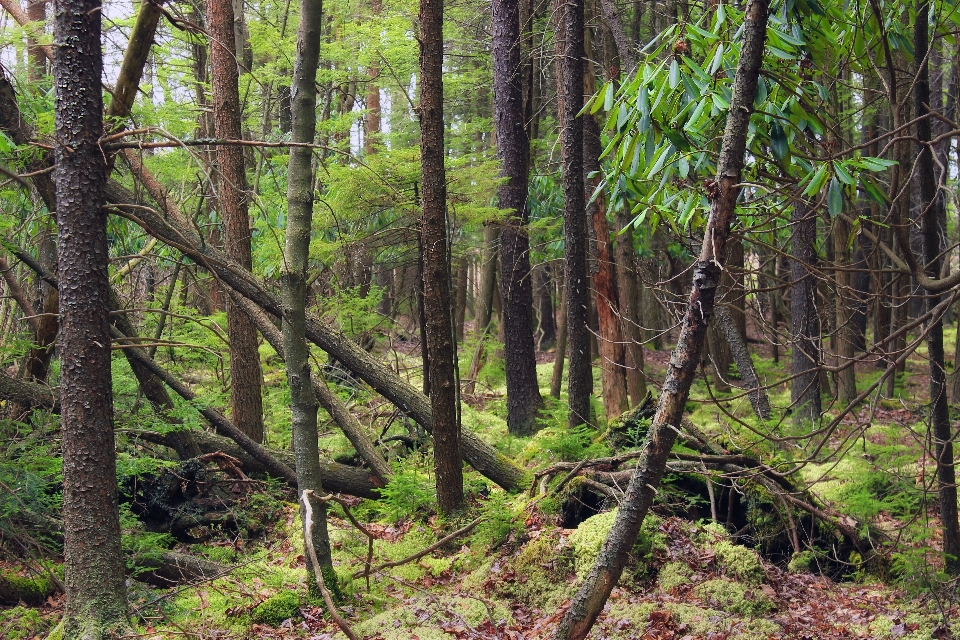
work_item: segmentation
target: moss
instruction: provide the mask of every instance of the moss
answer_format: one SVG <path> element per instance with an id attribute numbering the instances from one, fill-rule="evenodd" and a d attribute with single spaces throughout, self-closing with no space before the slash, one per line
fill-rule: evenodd
<path id="1" fill-rule="evenodd" d="M 451 635 L 439 626 L 445 622 L 459 623 L 458 616 L 469 625 L 477 627 L 492 616 L 494 620 L 504 620 L 511 623 L 510 611 L 500 604 L 492 603 L 492 612 L 488 611 L 484 603 L 477 599 L 454 595 L 450 596 L 441 595 L 436 598 L 417 598 L 404 601 L 401 605 L 387 610 L 365 620 L 353 628 L 359 637 L 367 637 L 374 634 L 383 640 L 408 640 L 414 636 L 423 640 L 450 640 Z"/>
<path id="2" fill-rule="evenodd" d="M 870 636 L 883 640 L 895 638 L 902 640 L 918 640 L 932 638 L 931 633 L 936 624 L 936 617 L 914 613 L 908 615 L 902 620 L 895 621 L 888 616 L 879 616 L 870 623 L 868 631 Z M 896 631 L 893 629 L 897 626 Z"/>
<path id="3" fill-rule="evenodd" d="M 495 560 L 487 563 L 474 572 L 472 581 L 463 583 L 469 588 L 477 588 L 489 583 L 494 594 L 508 601 L 516 601 L 543 609 L 555 608 L 571 593 L 567 578 L 572 568 L 569 553 L 558 538 L 550 535 L 542 535 L 521 548 L 513 557 L 500 562 L 499 572 L 495 571 Z"/>
<path id="4" fill-rule="evenodd" d="M 595 562 L 602 546 L 615 520 L 617 509 L 593 516 L 584 521 L 570 536 L 568 540 L 573 550 L 576 571 L 579 578 L 583 578 Z M 645 519 L 639 535 L 633 549 L 634 556 L 644 562 L 656 551 L 666 547 L 666 537 L 658 531 L 662 521 L 658 518 L 648 515 Z"/>
<path id="5" fill-rule="evenodd" d="M 788 564 L 788 571 L 792 573 L 809 573 L 811 570 L 811 566 L 815 559 L 815 554 L 811 551 L 807 550 L 799 552 L 793 554 Z"/>
<path id="6" fill-rule="evenodd" d="M 650 602 L 631 603 L 623 600 L 612 602 L 610 608 L 605 615 L 606 620 L 616 621 L 604 636 L 612 640 L 632 640 L 640 636 L 644 629 L 648 627 L 650 614 L 655 611 L 664 609 L 669 612 L 671 619 L 677 628 L 683 628 L 684 637 L 705 638 L 719 632 L 729 632 L 729 637 L 741 640 L 766 640 L 781 632 L 781 628 L 774 622 L 760 618 L 744 618 L 732 617 L 718 610 L 690 605 L 674 603 L 668 603 L 662 607 Z"/>
<path id="7" fill-rule="evenodd" d="M 764 579 L 764 571 L 758 555 L 751 549 L 723 540 L 713 545 L 713 550 L 716 556 L 718 565 L 726 575 L 735 577 L 745 582 L 759 584 Z"/>
<path id="8" fill-rule="evenodd" d="M 11 572 L 3 571 L 0 575 L 0 604 L 17 604 L 21 602 L 28 604 L 38 604 L 54 593 L 55 589 L 48 575 L 41 575 L 34 577 L 28 577 L 20 576 Z"/>
<path id="9" fill-rule="evenodd" d="M 762 592 L 752 590 L 739 583 L 721 579 L 706 581 L 698 586 L 693 590 L 695 595 L 711 606 L 732 614 L 750 617 L 755 617 L 763 615 L 774 608 L 774 603 Z"/>
<path id="10" fill-rule="evenodd" d="M 729 533 L 723 526 L 717 523 L 711 522 L 698 525 L 692 536 L 694 543 L 701 547 L 708 546 L 712 546 L 720 541 L 729 540 Z"/>
<path id="11" fill-rule="evenodd" d="M 292 591 L 283 591 L 262 602 L 254 608 L 252 617 L 255 622 L 266 624 L 276 627 L 286 620 L 300 615 L 300 597 Z"/>
<path id="12" fill-rule="evenodd" d="M 51 625 L 52 621 L 43 619 L 37 610 L 21 606 L 18 606 L 8 610 L 0 610 L 0 630 L 6 640 L 18 640 L 32 638 L 45 632 Z"/>
<path id="13" fill-rule="evenodd" d="M 677 587 L 690 583 L 694 572 L 686 562 L 669 562 L 661 568 L 658 578 L 658 586 L 665 591 L 669 591 Z"/>

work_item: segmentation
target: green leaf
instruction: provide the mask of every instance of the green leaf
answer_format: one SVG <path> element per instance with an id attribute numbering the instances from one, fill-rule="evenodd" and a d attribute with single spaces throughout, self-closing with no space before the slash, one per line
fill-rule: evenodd
<path id="1" fill-rule="evenodd" d="M 679 83 L 680 79 L 680 72 L 678 60 L 674 59 L 671 63 L 669 71 L 669 81 L 671 89 L 675 89 Z"/>
<path id="2" fill-rule="evenodd" d="M 712 98 L 714 105 L 720 111 L 724 111 L 729 109 L 729 103 L 717 91 L 712 94 Z"/>
<path id="3" fill-rule="evenodd" d="M 719 70 L 721 65 L 724 48 L 722 43 L 720 43 L 717 48 L 716 52 L 712 61 L 707 71 L 708 74 L 712 76 Z"/>
<path id="4" fill-rule="evenodd" d="M 678 162 L 678 173 L 682 179 L 686 179 L 689 174 L 689 162 L 685 156 L 681 156 Z"/>
<path id="5" fill-rule="evenodd" d="M 826 180 L 828 173 L 828 165 L 823 163 L 814 174 L 804 192 L 805 196 L 812 196 L 818 193 L 822 188 Z"/>
<path id="6" fill-rule="evenodd" d="M 861 157 L 860 162 L 865 169 L 876 172 L 882 171 L 897 164 L 897 161 L 880 158 L 872 157 Z"/>
<path id="7" fill-rule="evenodd" d="M 887 205 L 888 201 L 886 195 L 866 174 L 860 174 L 859 179 L 860 185 L 871 199 L 883 206 Z"/>
<path id="8" fill-rule="evenodd" d="M 846 168 L 845 163 L 838 163 L 834 163 L 834 169 L 836 174 L 840 181 L 847 185 L 854 185 L 856 181 Z"/>
<path id="9" fill-rule="evenodd" d="M 607 82 L 606 88 L 603 106 L 604 106 L 604 110 L 609 112 L 612 109 L 614 100 L 614 86 L 612 82 Z"/>
<path id="10" fill-rule="evenodd" d="M 663 133 L 678 150 L 682 152 L 690 151 L 691 146 L 681 133 L 672 129 L 664 129 Z"/>
<path id="11" fill-rule="evenodd" d="M 4 131 L 0 131 L 0 153 L 6 154 L 11 152 L 16 149 L 16 145 L 8 136 Z"/>
<path id="12" fill-rule="evenodd" d="M 766 101 L 768 94 L 768 87 L 763 77 L 758 77 L 758 81 L 757 86 L 754 103 L 755 110 Z"/>
<path id="13" fill-rule="evenodd" d="M 828 209 L 831 217 L 835 217 L 841 213 L 843 208 L 843 199 L 842 188 L 837 177 L 833 177 L 830 182 L 830 185 L 828 189 Z"/>
<path id="14" fill-rule="evenodd" d="M 789 155 L 789 144 L 783 128 L 778 122 L 774 122 L 771 126 L 770 134 L 771 138 L 771 148 L 775 157 L 779 162 L 784 163 Z"/>

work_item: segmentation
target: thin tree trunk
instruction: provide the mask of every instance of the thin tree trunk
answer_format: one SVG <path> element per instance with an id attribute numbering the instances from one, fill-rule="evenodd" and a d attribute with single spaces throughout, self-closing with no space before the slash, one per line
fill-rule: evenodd
<path id="1" fill-rule="evenodd" d="M 942 319 L 936 318 L 931 321 L 927 341 L 930 376 L 929 384 L 931 407 L 930 416 L 937 466 L 937 477 L 945 570 L 952 575 L 960 574 L 960 521 L 958 517 L 956 477 L 953 452 L 952 433 L 947 400 Z M 926 275 L 933 280 L 941 277 L 940 228 L 935 200 L 938 196 L 934 170 L 933 151 L 928 143 L 932 138 L 930 118 L 917 122 L 918 154 L 918 170 L 923 244 Z M 914 47 L 919 68 L 914 87 L 915 107 L 918 117 L 929 112 L 930 96 L 929 64 L 927 59 L 928 45 L 928 4 L 925 0 L 917 5 L 917 18 L 914 25 Z M 932 292 L 927 298 L 927 311 L 940 303 L 940 295 Z"/>
<path id="2" fill-rule="evenodd" d="M 553 288 L 548 265 L 544 265 L 534 270 L 536 291 L 535 296 L 538 306 L 539 328 L 539 349 L 545 351 L 552 347 L 556 341 L 556 325 L 554 309 L 551 293 Z"/>
<path id="3" fill-rule="evenodd" d="M 320 495 L 324 493 L 321 480 L 317 431 L 318 402 L 311 379 L 309 346 L 305 336 L 305 314 L 307 287 L 307 272 L 313 213 L 314 192 L 311 148 L 292 147 L 289 154 L 287 198 L 288 208 L 282 281 L 282 299 L 284 310 L 282 325 L 283 350 L 292 409 L 292 438 L 299 495 L 308 490 Z M 313 143 L 316 131 L 316 79 L 321 40 L 322 0 L 302 0 L 291 90 L 292 140 L 299 143 Z M 317 502 L 315 524 L 311 529 L 309 543 L 314 549 L 325 584 L 336 593 L 338 582 L 334 571 L 327 527 L 326 502 Z M 313 575 L 313 559 L 307 562 L 307 576 Z"/>
<path id="4" fill-rule="evenodd" d="M 741 55 L 734 82 L 732 98 L 718 163 L 717 182 L 719 193 L 713 200 L 700 255 L 695 267 L 693 285 L 678 341 L 644 447 L 646 456 L 633 475 L 612 527 L 593 567 L 588 574 L 553 636 L 555 640 L 584 640 L 620 577 L 638 535 L 644 518 L 654 499 L 679 427 L 690 388 L 694 378 L 721 274 L 721 260 L 734 215 L 745 151 L 747 134 L 763 53 L 768 11 L 768 0 L 751 0 L 746 8 Z"/>
<path id="5" fill-rule="evenodd" d="M 555 353 L 554 365 L 552 374 L 550 395 L 555 398 L 559 399 L 561 391 L 564 366 L 567 344 L 567 334 L 566 325 L 567 321 L 566 306 L 566 287 L 561 285 L 560 306 L 560 320 L 558 328 L 558 341 Z"/>
<path id="6" fill-rule="evenodd" d="M 459 343 L 464 339 L 464 330 L 467 302 L 468 274 L 468 258 L 464 256 L 458 261 L 455 306 L 454 312 L 455 316 L 456 338 Z"/>
<path id="7" fill-rule="evenodd" d="M 850 265 L 848 243 L 850 231 L 849 225 L 841 216 L 834 219 L 832 236 L 834 251 L 834 260 L 837 267 L 834 274 L 837 290 L 834 297 L 836 305 L 836 328 L 838 365 L 849 364 L 855 355 L 854 333 L 853 329 L 854 301 L 851 291 L 852 279 L 849 269 Z M 857 396 L 855 367 L 850 366 L 837 373 L 838 399 L 844 407 L 851 404 Z"/>
<path id="8" fill-rule="evenodd" d="M 814 245 L 816 238 L 816 212 L 800 199 L 795 203 L 791 216 L 792 227 L 791 274 L 791 318 L 792 368 L 791 397 L 795 425 L 807 427 L 819 421 L 821 406 L 819 365 L 821 348 L 820 339 L 821 334 L 819 318 L 816 308 L 816 282 L 812 272 L 816 264 L 816 251 Z"/>
<path id="9" fill-rule="evenodd" d="M 231 0 L 207 0 L 207 28 L 210 38 L 211 85 L 213 100 L 214 131 L 217 138 L 242 139 L 239 85 L 233 6 Z M 263 442 L 264 433 L 261 388 L 262 375 L 256 330 L 245 314 L 228 307 L 228 332 L 230 339 L 230 363 L 233 421 L 249 436 L 257 442 Z M 243 148 L 235 145 L 220 145 L 215 149 L 219 173 L 218 190 L 218 202 L 224 226 L 226 253 L 247 270 L 252 269 L 251 239 L 246 188 Z"/>
<path id="10" fill-rule="evenodd" d="M 583 118 L 579 114 L 583 106 L 584 10 L 583 0 L 572 0 L 563 3 L 558 1 L 556 6 L 558 59 L 557 68 L 560 110 L 562 172 L 563 176 L 564 210 L 565 272 L 567 349 L 569 354 L 568 391 L 569 427 L 591 422 L 590 401 L 593 389 L 590 340 L 588 328 L 589 300 L 589 283 L 587 271 L 587 248 L 586 207 L 583 168 Z"/>
<path id="11" fill-rule="evenodd" d="M 431 375 L 430 399 L 433 417 L 434 461 L 439 512 L 448 515 L 459 513 L 464 504 L 458 395 L 455 373 L 455 346 L 450 300 L 450 266 L 448 262 L 443 105 L 443 0 L 421 0 L 419 16 L 420 34 L 420 96 L 419 109 L 423 199 L 421 228 L 424 262 L 424 304 Z"/>
<path id="12" fill-rule="evenodd" d="M 641 285 L 636 268 L 632 221 L 628 213 L 622 209 L 616 213 L 616 226 L 618 230 L 616 237 L 617 284 L 623 333 L 627 346 L 627 384 L 633 406 L 637 406 L 645 400 L 647 393 L 644 356 L 643 333 L 640 324 L 640 298 L 639 289 Z"/>
<path id="13" fill-rule="evenodd" d="M 503 304 L 503 323 L 507 402 L 507 420 L 509 432 L 515 435 L 530 435 L 536 431 L 537 413 L 543 405 L 537 380 L 535 347 L 531 314 L 533 306 L 529 254 L 527 193 L 529 166 L 529 142 L 523 114 L 523 99 L 519 0 L 492 0 L 494 82 L 494 117 L 497 149 L 503 181 L 498 188 L 499 207 L 508 212 L 502 224 L 500 248 L 501 262 L 501 296 Z"/>
<path id="14" fill-rule="evenodd" d="M 122 634 L 127 625 L 123 554 L 121 548 L 116 473 L 109 321 L 108 243 L 103 191 L 106 178 L 106 161 L 98 142 L 103 133 L 102 101 L 101 0 L 58 0 L 55 9 L 55 55 L 53 64 L 56 108 L 55 184 L 58 231 L 58 271 L 63 290 L 60 297 L 61 418 L 63 469 L 64 563 L 66 601 L 64 637 L 97 640 Z"/>

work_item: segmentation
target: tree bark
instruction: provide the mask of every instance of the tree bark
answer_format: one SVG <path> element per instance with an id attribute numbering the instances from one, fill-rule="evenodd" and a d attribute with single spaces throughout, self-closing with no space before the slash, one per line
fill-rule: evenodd
<path id="1" fill-rule="evenodd" d="M 555 353 L 554 365 L 552 374 L 550 394 L 553 397 L 559 399 L 561 393 L 563 373 L 567 347 L 567 332 L 566 325 L 567 321 L 566 306 L 566 290 L 565 286 L 561 286 L 560 307 L 560 320 L 558 330 L 558 341 Z"/>
<path id="2" fill-rule="evenodd" d="M 289 153 L 287 198 L 288 208 L 282 280 L 282 343 L 292 410 L 292 441 L 295 457 L 298 495 L 309 490 L 324 495 L 320 472 L 317 423 L 318 402 L 311 379 L 309 346 L 305 336 L 305 316 L 310 239 L 312 226 L 314 193 L 311 148 L 293 147 Z M 322 0 L 301 0 L 300 24 L 297 36 L 297 49 L 291 86 L 292 138 L 294 142 L 313 143 L 316 131 L 316 78 L 321 44 Z M 333 569 L 326 514 L 326 503 L 321 502 L 316 505 L 315 524 L 308 533 L 326 583 L 335 589 L 338 583 Z M 315 569 L 309 559 L 307 568 L 308 584 Z M 246 315 L 244 321 L 256 336 L 253 322 Z"/>
<path id="3" fill-rule="evenodd" d="M 54 69 L 56 115 L 55 186 L 58 233 L 58 269 L 62 290 L 60 297 L 61 419 L 63 467 L 64 581 L 67 592 L 64 637 L 98 640 L 122 633 L 127 626 L 123 555 L 121 550 L 114 433 L 109 311 L 108 246 L 103 191 L 106 177 L 106 162 L 98 142 L 103 133 L 101 26 L 101 0 L 56 0 L 54 34 L 55 44 Z"/>
<path id="4" fill-rule="evenodd" d="M 210 41 L 211 85 L 215 136 L 219 138 L 242 139 L 234 10 L 231 0 L 207 0 L 207 29 Z M 246 315 L 228 307 L 228 332 L 230 339 L 230 365 L 233 420 L 245 433 L 257 442 L 263 442 L 263 413 L 261 391 L 262 375 L 256 331 Z M 224 226 L 226 254 L 247 270 L 252 269 L 251 239 L 243 147 L 235 145 L 219 145 L 216 149 L 219 181 L 217 199 Z"/>
<path id="5" fill-rule="evenodd" d="M 694 378 L 720 278 L 724 251 L 739 194 L 748 127 L 762 61 L 768 13 L 768 0 L 751 0 L 746 7 L 741 55 L 734 81 L 732 98 L 719 158 L 717 174 L 718 195 L 713 200 L 700 254 L 694 270 L 693 283 L 677 346 L 673 353 L 661 396 L 644 445 L 644 457 L 633 475 L 610 532 L 601 549 L 596 562 L 576 595 L 554 635 L 555 640 L 582 640 L 589 632 L 621 574 L 648 510 L 651 506 L 680 426 L 685 404 Z"/>
<path id="6" fill-rule="evenodd" d="M 960 573 L 960 521 L 958 517 L 956 476 L 953 451 L 952 434 L 947 398 L 942 319 L 933 317 L 927 338 L 930 377 L 929 384 L 931 407 L 930 412 L 931 430 L 935 448 L 940 515 L 942 526 L 944 562 L 947 573 L 954 575 Z M 926 275 L 931 279 L 939 279 L 942 262 L 940 243 L 940 229 L 936 199 L 939 195 L 935 180 L 933 151 L 929 143 L 932 138 L 930 119 L 923 119 L 917 122 L 917 173 L 919 182 L 922 234 Z M 929 64 L 927 57 L 929 46 L 928 2 L 924 0 L 917 5 L 917 16 L 914 26 L 914 49 L 918 67 L 914 91 L 916 114 L 921 116 L 929 112 L 930 98 Z M 926 297 L 928 311 L 939 305 L 941 297 L 934 292 Z"/>
<path id="7" fill-rule="evenodd" d="M 549 264 L 534 269 L 535 295 L 538 307 L 539 329 L 539 349 L 545 351 L 555 344 L 557 337 L 556 321 L 552 296 L 553 285 L 550 273 Z"/>
<path id="8" fill-rule="evenodd" d="M 579 114 L 583 106 L 584 10 L 583 0 L 570 0 L 556 5 L 558 62 L 557 68 L 560 109 L 562 174 L 563 174 L 566 312 L 567 316 L 568 390 L 569 427 L 591 422 L 590 401 L 593 389 L 590 340 L 588 328 L 589 298 L 589 283 L 586 260 L 588 234 L 586 228 L 583 149 L 583 119 Z"/>
<path id="9" fill-rule="evenodd" d="M 801 427 L 808 427 L 820 420 L 821 406 L 819 365 L 821 354 L 821 337 L 820 322 L 816 307 L 816 281 L 813 273 L 817 260 L 814 244 L 817 236 L 816 211 L 800 200 L 796 200 L 791 215 L 792 228 L 791 273 L 791 317 L 792 369 L 791 396 L 794 423 Z"/>
<path id="10" fill-rule="evenodd" d="M 421 0 L 419 16 L 420 32 L 420 99 L 418 109 L 420 128 L 422 199 L 421 238 L 423 245 L 423 278 L 427 341 L 431 374 L 430 398 L 433 420 L 434 462 L 439 512 L 448 515 L 458 513 L 464 506 L 460 423 L 455 371 L 455 344 L 450 301 L 450 266 L 448 260 L 442 75 L 443 71 L 443 0 Z"/>
<path id="11" fill-rule="evenodd" d="M 502 225 L 500 238 L 501 276 L 508 431 L 515 435 L 530 435 L 536 431 L 537 414 L 543 405 L 537 380 L 535 347 L 532 320 L 533 298 L 530 274 L 527 199 L 530 150 L 523 110 L 523 98 L 519 0 L 492 0 L 494 83 L 494 118 L 498 157 L 501 162 L 501 182 L 498 188 L 499 208 L 508 211 Z"/>

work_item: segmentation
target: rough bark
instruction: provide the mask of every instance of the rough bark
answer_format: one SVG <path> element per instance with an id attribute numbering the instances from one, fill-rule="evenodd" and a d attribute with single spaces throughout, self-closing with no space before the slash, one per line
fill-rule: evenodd
<path id="1" fill-rule="evenodd" d="M 746 343 L 727 308 L 719 305 L 716 309 L 717 324 L 727 342 L 733 359 L 736 364 L 751 404 L 757 416 L 764 420 L 770 420 L 772 414 L 768 396 L 760 381 L 752 362 Z"/>
<path id="2" fill-rule="evenodd" d="M 36 87 L 45 73 L 47 56 L 43 48 L 39 44 L 35 34 L 28 33 L 27 41 L 28 61 L 28 81 Z M 46 20 L 46 0 L 27 0 L 26 16 L 30 22 L 43 24 Z"/>
<path id="3" fill-rule="evenodd" d="M 460 342 L 464 339 L 464 327 L 466 314 L 468 281 L 468 259 L 464 256 L 458 261 L 454 311 L 454 321 L 457 341 Z"/>
<path id="4" fill-rule="evenodd" d="M 295 147 L 289 151 L 287 200 L 288 208 L 282 280 L 282 342 L 292 413 L 292 435 L 298 495 L 309 490 L 320 495 L 324 493 L 320 474 L 317 423 L 318 402 L 311 379 L 309 346 L 305 337 L 305 316 L 309 251 L 312 225 L 314 193 L 311 148 Z M 292 141 L 302 143 L 313 143 L 316 131 L 316 80 L 321 40 L 322 0 L 302 0 L 300 10 L 300 24 L 297 36 L 297 50 L 291 87 Z M 326 503 L 319 503 L 316 508 L 315 525 L 308 533 L 322 572 L 328 575 L 334 573 L 327 524 Z M 252 319 L 245 315 L 244 323 L 254 329 Z M 307 566 L 308 577 L 315 568 Z"/>
<path id="5" fill-rule="evenodd" d="M 590 340 L 588 328 L 589 298 L 589 283 L 587 271 L 587 245 L 586 208 L 583 169 L 583 119 L 579 114 L 583 106 L 584 10 L 583 0 L 573 0 L 557 5 L 555 13 L 558 22 L 557 37 L 558 58 L 557 69 L 560 108 L 562 173 L 563 177 L 564 209 L 565 273 L 567 327 L 569 427 L 590 422 L 590 403 L 593 387 Z"/>
<path id="6" fill-rule="evenodd" d="M 211 90 L 213 101 L 214 134 L 217 138 L 238 140 L 242 138 L 234 10 L 231 0 L 207 0 L 207 28 L 210 42 Z M 230 366 L 233 421 L 249 436 L 259 443 L 263 441 L 263 414 L 261 391 L 261 369 L 256 331 L 245 314 L 233 311 L 228 304 L 228 332 L 230 339 Z M 218 176 L 217 201 L 223 222 L 226 254 L 249 271 L 252 267 L 251 240 L 243 147 L 235 145 L 218 145 L 216 149 Z"/>
<path id="7" fill-rule="evenodd" d="M 836 266 L 834 277 L 836 283 L 835 302 L 837 366 L 849 364 L 855 356 L 855 334 L 853 323 L 855 296 L 851 288 L 853 281 L 849 270 L 851 266 L 849 245 L 850 225 L 839 215 L 833 222 L 832 236 L 835 262 Z M 838 398 L 842 405 L 847 406 L 857 397 L 856 372 L 852 365 L 836 373 Z"/>
<path id="8" fill-rule="evenodd" d="M 103 132 L 101 26 L 101 0 L 57 0 L 55 8 L 55 43 L 54 70 L 56 119 L 55 186 L 58 233 L 58 271 L 62 289 L 60 297 L 61 419 L 63 468 L 64 582 L 67 591 L 64 637 L 97 640 L 121 633 L 127 624 L 123 558 L 121 549 L 114 435 L 109 313 L 108 246 L 103 190 L 106 179 L 106 162 L 98 142 Z"/>
<path id="9" fill-rule="evenodd" d="M 455 343 L 451 313 L 450 268 L 448 257 L 443 106 L 443 0 L 420 0 L 419 24 L 420 60 L 420 96 L 419 105 L 422 199 L 421 236 L 423 251 L 424 310 L 426 317 L 426 334 L 431 374 L 430 398 L 433 420 L 434 462 L 439 512 L 450 515 L 460 512 L 464 504 L 458 393 L 455 370 Z"/>
<path id="10" fill-rule="evenodd" d="M 820 322 L 816 307 L 816 281 L 812 271 L 815 267 L 817 259 L 814 243 L 816 239 L 816 211 L 799 199 L 794 205 L 791 215 L 792 231 L 791 246 L 791 320 L 792 366 L 791 397 L 794 421 L 799 426 L 808 427 L 819 420 L 821 409 L 819 370 L 821 346 Z"/>
<path id="11" fill-rule="evenodd" d="M 567 332 L 566 325 L 567 321 L 566 306 L 566 288 L 562 286 L 560 300 L 560 320 L 558 330 L 558 341 L 555 353 L 554 365 L 552 373 L 550 395 L 555 398 L 559 399 L 561 393 L 562 381 L 567 344 Z"/>
<path id="12" fill-rule="evenodd" d="M 148 58 L 161 13 L 158 6 L 151 2 L 142 2 L 128 43 L 113 92 L 113 97 L 106 113 L 107 118 L 124 119 L 128 117 L 140 86 L 144 68 Z M 116 127 L 108 126 L 111 130 Z"/>
<path id="13" fill-rule="evenodd" d="M 553 284 L 551 279 L 549 265 L 544 265 L 534 269 L 535 281 L 535 296 L 538 308 L 539 341 L 538 348 L 543 351 L 549 350 L 555 344 L 557 337 L 556 321 L 552 296 Z"/>
<path id="14" fill-rule="evenodd" d="M 958 517 L 956 477 L 953 452 L 952 433 L 947 398 L 942 318 L 935 318 L 930 326 L 927 338 L 930 377 L 929 388 L 931 403 L 930 418 L 937 465 L 937 482 L 943 540 L 943 551 L 946 571 L 953 575 L 960 573 L 960 523 Z M 940 241 L 940 230 L 936 200 L 939 194 L 935 181 L 933 150 L 928 143 L 932 139 L 931 120 L 923 119 L 917 123 L 918 148 L 917 171 L 919 182 L 923 250 L 926 275 L 931 279 L 939 278 L 942 264 Z M 914 89 L 915 107 L 918 116 L 929 112 L 930 98 L 929 64 L 927 57 L 929 42 L 928 2 L 924 1 L 917 5 L 917 18 L 914 25 L 914 45 L 918 67 Z M 937 306 L 942 298 L 933 293 L 926 298 L 927 311 Z"/>
<path id="15" fill-rule="evenodd" d="M 763 55 L 768 9 L 768 0 L 751 0 L 745 9 L 744 38 L 718 163 L 717 180 L 718 194 L 713 199 L 700 255 L 694 268 L 693 283 L 677 346 L 673 353 L 661 396 L 643 448 L 644 455 L 631 480 L 610 532 L 600 551 L 598 558 L 572 602 L 553 637 L 558 640 L 581 640 L 587 635 L 619 578 L 655 495 L 680 426 L 685 404 L 696 372 L 709 318 L 712 314 L 726 243 L 734 216 L 745 152 L 747 132 Z"/>
<path id="16" fill-rule="evenodd" d="M 40 407 L 59 412 L 59 399 L 53 390 L 43 385 L 13 378 L 0 371 L 0 399 L 25 408 Z"/>
<path id="17" fill-rule="evenodd" d="M 519 0 L 492 0 L 494 83 L 494 119 L 498 157 L 501 162 L 501 182 L 498 188 L 499 207 L 507 211 L 501 230 L 500 246 L 501 266 L 501 296 L 503 304 L 503 322 L 507 404 L 507 420 L 509 432 L 515 435 L 530 435 L 536 431 L 537 414 L 543 405 L 537 381 L 535 348 L 532 320 L 533 298 L 530 273 L 527 200 L 530 146 L 524 119 L 523 106 Z"/>

